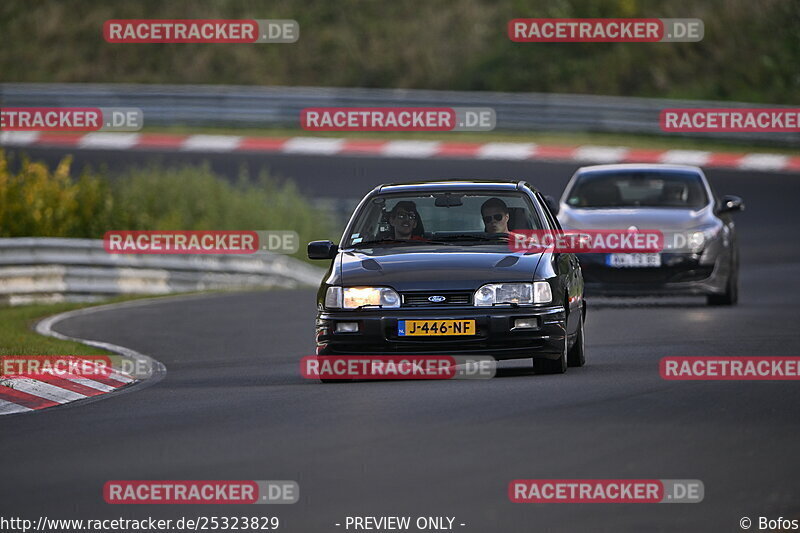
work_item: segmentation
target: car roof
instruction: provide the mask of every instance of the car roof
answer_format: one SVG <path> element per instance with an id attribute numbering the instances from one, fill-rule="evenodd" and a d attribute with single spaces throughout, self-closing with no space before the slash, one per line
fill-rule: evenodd
<path id="1" fill-rule="evenodd" d="M 448 180 L 422 181 L 403 183 L 398 183 L 384 184 L 376 188 L 374 192 L 382 194 L 417 192 L 421 193 L 454 190 L 497 191 L 516 191 L 521 184 L 526 184 L 521 180 L 515 180 L 495 179 L 487 180 L 465 179 L 452 179 Z"/>
<path id="2" fill-rule="evenodd" d="M 702 175 L 702 170 L 699 166 L 671 164 L 659 164 L 628 163 L 624 164 L 615 164 L 595 165 L 580 167 L 576 173 L 592 172 L 621 171 L 635 171 L 646 172 L 650 171 L 667 172 L 694 172 Z"/>

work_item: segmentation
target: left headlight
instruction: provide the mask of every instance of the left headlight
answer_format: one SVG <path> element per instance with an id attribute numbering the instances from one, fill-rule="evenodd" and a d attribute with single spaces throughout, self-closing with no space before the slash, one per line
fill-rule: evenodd
<path id="1" fill-rule="evenodd" d="M 326 308 L 356 309 L 370 306 L 386 308 L 395 308 L 400 307 L 400 298 L 397 292 L 391 288 L 375 287 L 329 287 L 326 296 Z"/>
<path id="2" fill-rule="evenodd" d="M 549 283 L 545 281 L 541 281 L 533 283 L 502 283 L 488 284 L 481 287 L 474 293 L 474 306 L 491 306 L 497 304 L 523 304 L 548 303 L 552 301 L 552 293 Z"/>

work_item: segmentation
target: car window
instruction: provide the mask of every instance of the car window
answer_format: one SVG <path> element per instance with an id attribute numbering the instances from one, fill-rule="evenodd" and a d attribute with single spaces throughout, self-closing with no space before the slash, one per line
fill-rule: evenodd
<path id="1" fill-rule="evenodd" d="M 583 208 L 633 207 L 655 207 L 700 209 L 709 202 L 705 187 L 700 176 L 692 172 L 616 171 L 614 172 L 595 172 L 585 173 L 580 176 L 567 196 L 566 203 L 572 207 Z"/>
<path id="2" fill-rule="evenodd" d="M 359 212 L 344 243 L 345 247 L 378 241 L 402 240 L 415 241 L 467 242 L 471 240 L 483 242 L 506 231 L 534 229 L 544 229 L 528 195 L 519 193 L 469 192 L 450 191 L 449 194 L 439 193 L 408 195 L 384 195 L 373 198 Z M 489 217 L 490 225 L 486 224 L 485 217 Z"/>

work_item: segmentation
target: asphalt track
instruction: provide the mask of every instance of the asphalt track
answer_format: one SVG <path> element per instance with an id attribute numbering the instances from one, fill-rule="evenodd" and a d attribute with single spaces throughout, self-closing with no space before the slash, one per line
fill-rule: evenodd
<path id="1" fill-rule="evenodd" d="M 491 381 L 415 382 L 375 382 L 328 386 L 305 380 L 299 374 L 299 357 L 313 353 L 314 290 L 299 290 L 226 294 L 167 300 L 70 319 L 53 328 L 68 335 L 113 342 L 155 357 L 168 367 L 164 379 L 150 387 L 83 405 L 0 419 L 0 516 L 67 518 L 279 515 L 282 531 L 335 532 L 347 515 L 455 516 L 458 531 L 740 531 L 739 518 L 760 516 L 800 518 L 800 433 L 797 426 L 800 391 L 796 382 L 664 382 L 658 375 L 658 360 L 665 355 L 800 355 L 800 334 L 795 322 L 800 313 L 799 175 L 711 170 L 708 174 L 719 193 L 743 195 L 748 208 L 738 219 L 742 251 L 741 302 L 736 308 L 707 308 L 702 299 L 590 300 L 587 327 L 587 366 L 560 376 L 534 376 L 512 367 Z M 432 177 L 522 177 L 549 193 L 558 193 L 576 165 L 555 163 L 281 156 L 258 156 L 258 162 L 298 181 L 307 193 L 353 198 L 379 182 Z M 292 479 L 300 483 L 300 502 L 281 506 L 109 506 L 102 501 L 102 485 L 110 479 Z M 511 504 L 507 496 L 508 482 L 518 478 L 596 478 L 701 479 L 705 485 L 705 500 L 698 504 Z M 212 167 L 236 169 L 246 155 L 211 156 Z M 104 153 L 79 155 L 97 165 L 101 158 L 131 158 L 133 153 Z"/>

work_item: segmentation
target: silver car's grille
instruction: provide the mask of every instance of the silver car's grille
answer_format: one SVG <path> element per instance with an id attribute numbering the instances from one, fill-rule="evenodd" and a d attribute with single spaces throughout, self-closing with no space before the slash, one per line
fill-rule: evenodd
<path id="1" fill-rule="evenodd" d="M 472 301 L 472 293 L 468 292 L 428 292 L 422 293 L 414 292 L 412 293 L 402 293 L 402 302 L 403 306 L 440 306 L 471 305 Z"/>

